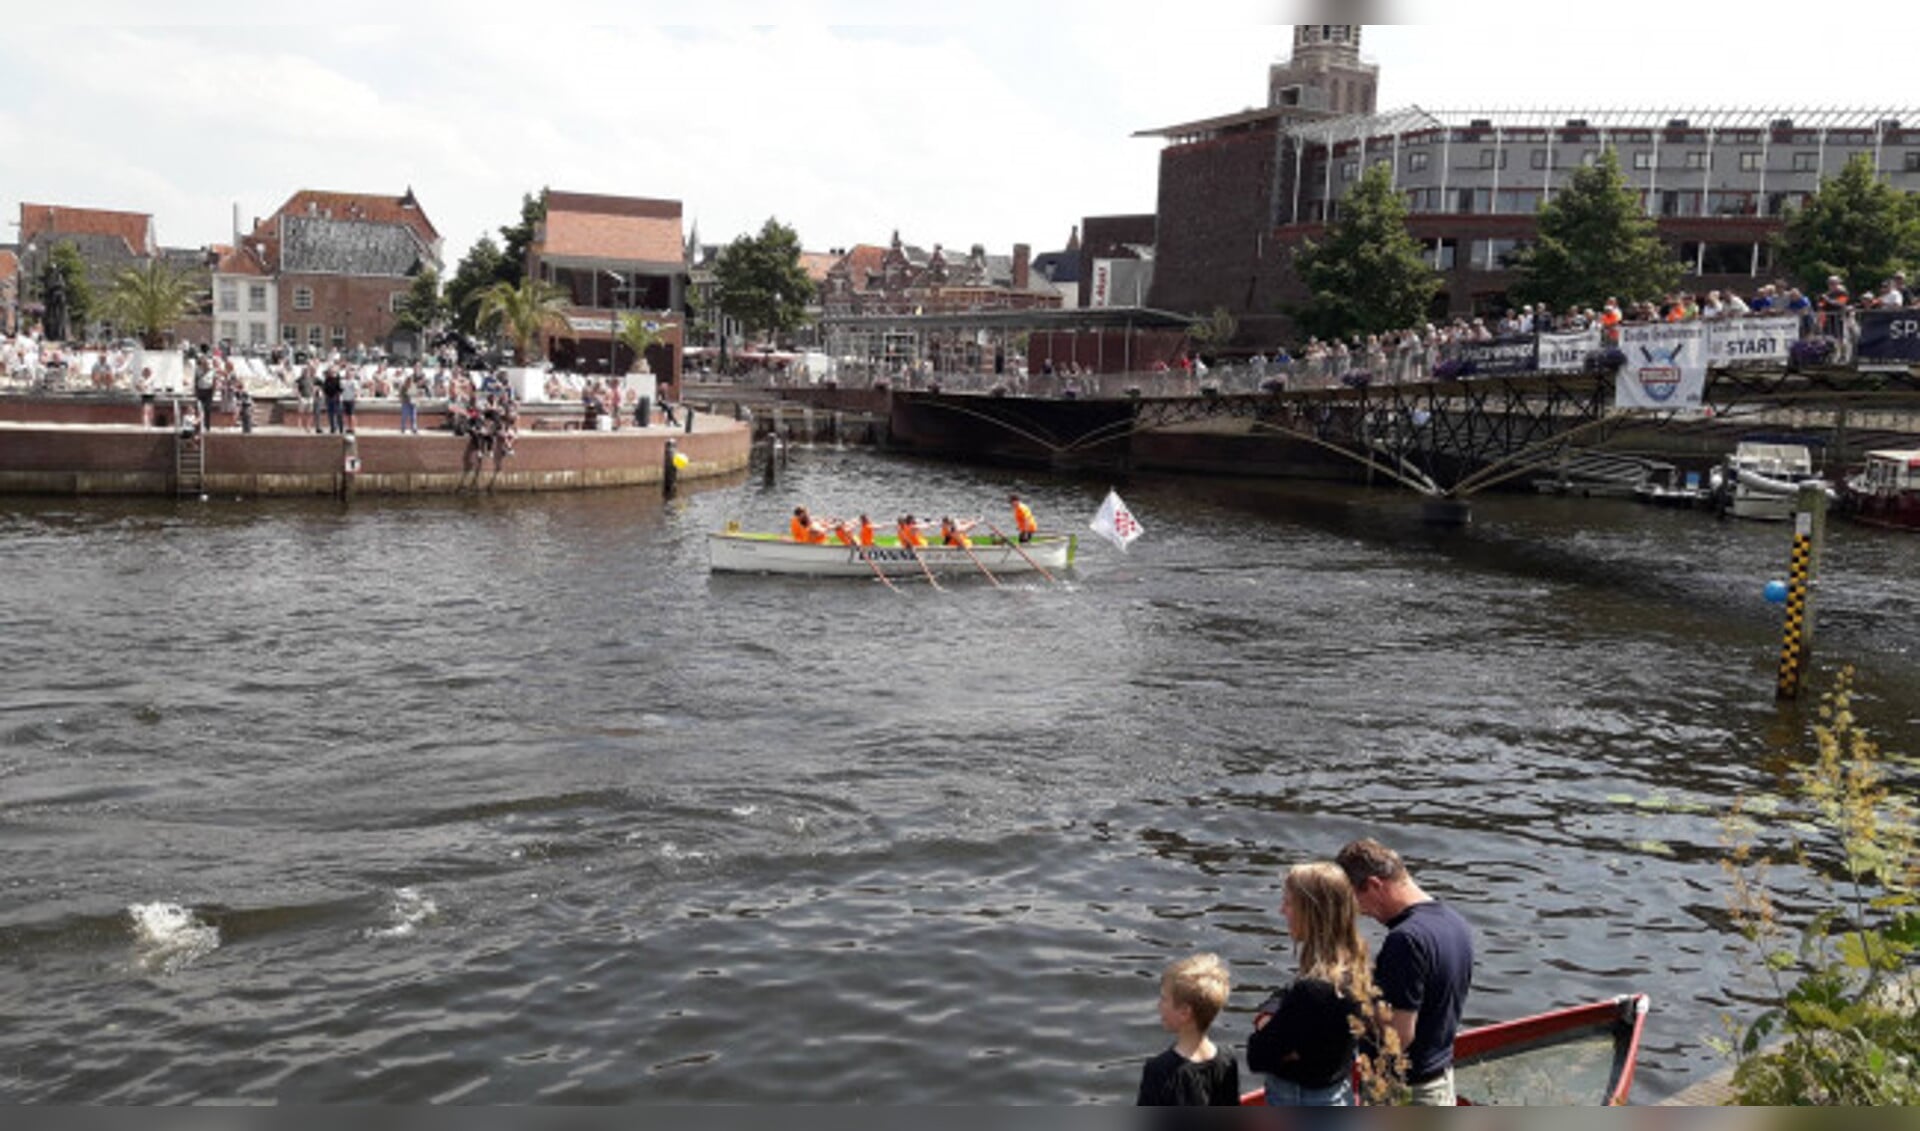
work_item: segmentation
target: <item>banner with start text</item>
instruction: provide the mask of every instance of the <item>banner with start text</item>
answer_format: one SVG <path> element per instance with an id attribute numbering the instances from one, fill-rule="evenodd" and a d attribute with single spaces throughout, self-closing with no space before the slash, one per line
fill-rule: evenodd
<path id="1" fill-rule="evenodd" d="M 1589 356 L 1601 350 L 1601 334 L 1598 326 L 1586 330 L 1544 333 L 1539 336 L 1539 369 L 1544 372 L 1578 372 L 1583 370 Z"/>
<path id="2" fill-rule="evenodd" d="M 1625 324 L 1621 327 L 1621 348 L 1626 358 L 1616 378 L 1616 409 L 1697 410 L 1702 406 L 1708 363 L 1708 324 L 1700 322 Z"/>
<path id="3" fill-rule="evenodd" d="M 1796 316 L 1771 316 L 1722 320 L 1710 323 L 1708 364 L 1718 366 L 1751 363 L 1778 363 L 1788 361 L 1791 344 L 1798 339 L 1799 321 Z"/>

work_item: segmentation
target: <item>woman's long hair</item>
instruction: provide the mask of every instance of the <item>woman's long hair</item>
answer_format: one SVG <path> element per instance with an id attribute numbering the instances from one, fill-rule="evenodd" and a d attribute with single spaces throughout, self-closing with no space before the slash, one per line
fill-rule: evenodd
<path id="1" fill-rule="evenodd" d="M 1331 862 L 1313 862 L 1293 866 L 1285 879 L 1285 894 L 1292 902 L 1292 919 L 1298 938 L 1300 976 L 1328 981 L 1346 997 L 1368 1004 L 1375 996 L 1367 946 L 1358 926 L 1358 903 L 1343 869 Z"/>

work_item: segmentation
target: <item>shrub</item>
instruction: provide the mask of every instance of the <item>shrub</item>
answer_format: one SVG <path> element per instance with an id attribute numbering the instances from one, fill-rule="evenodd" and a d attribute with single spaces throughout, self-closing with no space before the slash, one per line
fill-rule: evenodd
<path id="1" fill-rule="evenodd" d="M 1796 773 L 1788 789 L 1796 833 L 1786 858 L 1814 875 L 1820 897 L 1811 918 L 1790 932 L 1767 887 L 1768 861 L 1754 850 L 1755 825 L 1739 807 L 1728 821 L 1734 847 L 1725 864 L 1734 882 L 1731 910 L 1763 978 L 1765 1008 L 1734 1037 L 1736 1099 L 1743 1104 L 1910 1104 L 1920 1100 L 1920 1008 L 1909 966 L 1920 946 L 1915 879 L 1920 862 L 1910 790 L 1893 791 L 1886 782 L 1889 760 L 1853 718 L 1851 670 L 1846 670 L 1826 697 L 1813 732 L 1816 749 L 1812 764 Z"/>

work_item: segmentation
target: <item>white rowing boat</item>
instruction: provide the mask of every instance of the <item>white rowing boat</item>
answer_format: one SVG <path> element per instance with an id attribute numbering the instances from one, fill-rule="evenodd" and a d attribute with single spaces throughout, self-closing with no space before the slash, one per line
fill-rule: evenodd
<path id="1" fill-rule="evenodd" d="M 710 566 L 714 572 L 738 572 L 833 577 L 873 577 L 876 569 L 891 577 L 919 576 L 922 564 L 936 575 L 978 574 L 982 567 L 996 575 L 1032 572 L 1037 568 L 1050 572 L 1071 568 L 1077 548 L 1076 536 L 1039 534 L 1026 544 L 1013 545 L 994 538 L 975 539 L 970 550 L 933 544 L 919 549 L 918 556 L 891 536 L 878 538 L 874 547 L 852 548 L 833 540 L 822 544 L 802 544 L 776 534 L 729 531 L 709 534 Z"/>

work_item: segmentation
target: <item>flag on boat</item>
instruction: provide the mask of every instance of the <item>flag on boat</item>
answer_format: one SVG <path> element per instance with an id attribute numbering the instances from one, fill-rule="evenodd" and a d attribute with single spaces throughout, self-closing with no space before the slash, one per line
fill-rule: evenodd
<path id="1" fill-rule="evenodd" d="M 1110 490 L 1091 524 L 1091 529 L 1124 552 L 1130 543 L 1143 533 L 1143 528 L 1114 490 Z"/>

